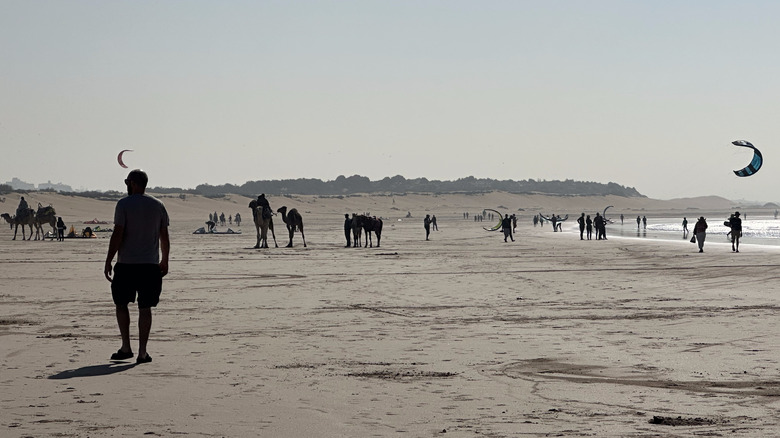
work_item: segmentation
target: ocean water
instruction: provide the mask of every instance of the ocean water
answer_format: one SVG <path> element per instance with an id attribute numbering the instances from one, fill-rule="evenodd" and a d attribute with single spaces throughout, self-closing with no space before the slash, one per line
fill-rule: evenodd
<path id="1" fill-rule="evenodd" d="M 646 230 L 641 226 L 637 229 L 636 219 L 626 220 L 622 226 L 619 219 L 607 226 L 607 237 L 616 236 L 627 238 L 671 240 L 683 240 L 682 217 L 676 218 L 654 218 L 648 217 Z M 751 244 L 780 246 L 780 219 L 776 219 L 772 216 L 759 216 L 755 215 L 742 220 L 743 236 L 740 240 L 740 244 Z M 707 217 L 707 242 L 730 242 L 729 234 L 730 229 L 723 224 L 727 217 Z M 580 233 L 576 221 L 572 223 L 571 218 L 563 224 L 569 225 L 565 229 L 571 232 Z M 691 233 L 698 217 L 688 217 L 688 231 L 687 240 L 691 239 Z"/>

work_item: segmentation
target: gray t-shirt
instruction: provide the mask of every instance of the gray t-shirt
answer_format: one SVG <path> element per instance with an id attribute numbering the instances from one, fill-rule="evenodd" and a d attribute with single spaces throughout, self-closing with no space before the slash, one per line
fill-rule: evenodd
<path id="1" fill-rule="evenodd" d="M 125 227 L 121 244 L 118 251 L 118 262 L 130 264 L 158 264 L 160 260 L 160 253 L 159 240 L 161 228 L 169 226 L 169 218 L 163 203 L 151 196 L 144 194 L 134 194 L 121 199 L 116 206 L 113 224 Z"/>

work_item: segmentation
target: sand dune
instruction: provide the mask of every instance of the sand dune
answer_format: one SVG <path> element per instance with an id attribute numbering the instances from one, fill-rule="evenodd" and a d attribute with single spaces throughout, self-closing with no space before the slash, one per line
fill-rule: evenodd
<path id="1" fill-rule="evenodd" d="M 277 437 L 458 436 L 778 436 L 778 315 L 776 250 L 745 243 L 740 254 L 715 241 L 700 255 L 691 243 L 620 239 L 590 242 L 521 221 L 514 244 L 462 217 L 462 212 L 501 207 L 527 218 L 535 211 L 569 213 L 611 205 L 629 214 L 675 215 L 686 210 L 728 212 L 732 203 L 721 199 L 669 201 L 615 198 L 565 198 L 494 193 L 482 195 L 413 195 L 389 197 L 270 197 L 271 206 L 297 207 L 304 215 L 308 249 L 296 234 L 294 248 L 254 250 L 254 227 L 245 222 L 242 235 L 192 235 L 211 212 L 240 213 L 249 220 L 248 197 L 164 199 L 171 215 L 172 261 L 150 340 L 151 364 L 113 363 L 107 360 L 119 343 L 108 283 L 101 274 L 108 237 L 65 241 L 12 241 L 8 226 L 0 230 L 2 292 L 0 296 L 0 403 L 2 436 L 270 436 Z M 386 218 L 381 248 L 343 248 L 342 213 L 364 210 Z M 27 196 L 31 203 L 53 204 L 69 224 L 93 218 L 111 219 L 114 203 L 36 192 Z M 426 243 L 421 219 L 427 213 L 437 214 L 440 229 Z M 277 221 L 277 241 L 286 242 L 286 229 Z M 9 194 L 4 208 L 17 201 Z M 415 218 L 399 221 L 409 210 Z"/>

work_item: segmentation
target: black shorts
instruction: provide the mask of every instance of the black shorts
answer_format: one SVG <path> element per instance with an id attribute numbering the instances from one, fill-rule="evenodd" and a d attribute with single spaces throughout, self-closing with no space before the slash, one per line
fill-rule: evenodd
<path id="1" fill-rule="evenodd" d="M 138 308 L 144 308 L 155 307 L 158 303 L 162 288 L 162 275 L 159 265 L 155 264 L 129 264 L 117 263 L 114 267 L 114 275 L 111 287 L 113 300 L 116 305 L 121 307 L 126 306 L 131 302 L 136 302 L 136 293 L 138 297 Z"/>

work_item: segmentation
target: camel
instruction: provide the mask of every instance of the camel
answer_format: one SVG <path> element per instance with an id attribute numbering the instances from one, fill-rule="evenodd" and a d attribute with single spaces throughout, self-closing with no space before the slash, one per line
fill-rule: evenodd
<path id="1" fill-rule="evenodd" d="M 364 216 L 362 221 L 362 226 L 366 236 L 365 242 L 365 246 L 368 247 L 368 246 L 373 247 L 371 235 L 372 230 L 375 233 L 377 242 L 377 247 L 380 247 L 381 234 L 382 230 L 383 224 L 382 220 L 375 217 Z"/>
<path id="2" fill-rule="evenodd" d="M 362 228 L 362 222 L 365 216 L 353 213 L 352 218 L 353 247 L 362 247 L 362 240 L 361 242 L 363 226 Z"/>
<path id="3" fill-rule="evenodd" d="M 267 239 L 267 230 L 271 230 L 275 245 L 278 249 L 278 245 L 275 239 L 275 235 L 273 227 L 272 216 L 266 219 L 262 217 L 262 212 L 258 205 L 257 200 L 252 200 L 248 206 L 252 209 L 254 221 L 257 231 L 257 242 L 254 248 L 268 248 Z M 237 213 L 235 222 L 240 223 L 240 217 Z"/>
<path id="4" fill-rule="evenodd" d="M 36 230 L 36 235 L 35 240 L 38 240 L 39 231 L 41 235 L 41 240 L 44 240 L 45 234 L 43 231 L 43 225 L 48 223 L 52 228 L 53 235 L 56 235 L 56 226 L 57 218 L 55 210 L 51 205 L 44 207 L 38 202 L 38 208 L 34 218 L 34 223 Z"/>
<path id="5" fill-rule="evenodd" d="M 281 214 L 281 216 L 288 229 L 289 235 L 289 244 L 285 247 L 293 247 L 293 238 L 296 227 L 300 231 L 303 241 L 304 248 L 306 245 L 302 217 L 295 208 L 290 209 L 288 213 L 286 206 L 282 206 L 276 211 Z"/>
<path id="6" fill-rule="evenodd" d="M 0 217 L 4 218 L 10 225 L 10 228 L 14 228 L 14 236 L 12 240 L 15 240 L 17 235 L 19 225 L 22 225 L 23 240 L 32 240 L 33 228 L 35 227 L 34 222 L 34 215 L 35 211 L 32 209 L 28 209 L 28 213 L 25 217 L 21 218 L 17 218 L 17 216 L 11 216 L 7 213 L 3 213 Z M 25 233 L 24 229 L 25 225 L 29 227 L 31 232 L 29 239 L 25 239 Z"/>

